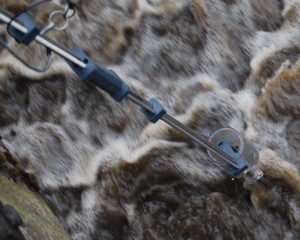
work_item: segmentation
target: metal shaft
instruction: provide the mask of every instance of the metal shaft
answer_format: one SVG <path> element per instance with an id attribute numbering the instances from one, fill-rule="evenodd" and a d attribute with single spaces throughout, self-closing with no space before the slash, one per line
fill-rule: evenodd
<path id="1" fill-rule="evenodd" d="M 66 49 L 60 46 L 46 37 L 40 34 L 35 39 L 35 41 L 50 49 L 57 54 L 64 58 L 69 60 L 82 68 L 86 68 L 86 64 L 79 60 L 73 53 Z M 4 12 L 0 9 L 0 20 L 7 24 L 11 21 L 12 18 L 9 14 Z M 23 33 L 27 33 L 27 29 L 20 24 L 16 21 L 12 21 L 11 26 Z"/>
<path id="2" fill-rule="evenodd" d="M 227 163 L 236 168 L 238 168 L 231 156 L 230 156 L 219 148 L 214 144 L 208 141 L 205 137 L 181 123 L 171 116 L 167 114 L 166 114 L 160 119 L 173 127 L 186 136 L 192 139 L 207 149 L 213 152 L 224 159 Z M 154 113 L 154 111 L 149 103 L 138 95 L 132 92 L 130 92 L 128 96 L 128 99 L 132 101 L 138 105 L 144 108 L 148 111 L 152 113 Z"/>
<path id="3" fill-rule="evenodd" d="M 154 114 L 155 112 L 152 107 L 149 103 L 149 102 L 145 100 L 137 94 L 131 91 L 130 91 L 127 97 L 130 100 L 136 104 L 140 106 L 150 112 Z"/>
<path id="4" fill-rule="evenodd" d="M 231 156 L 230 156 L 215 145 L 207 140 L 207 139 L 197 132 L 194 131 L 181 123 L 174 118 L 167 114 L 166 114 L 160 119 L 168 124 L 173 127 L 186 136 L 192 139 L 207 149 L 213 152 L 224 159 L 227 163 L 236 168 L 238 168 Z M 77 58 L 73 53 L 59 45 L 42 35 L 38 35 L 35 39 L 35 41 L 50 49 L 62 57 L 72 62 L 80 67 L 85 68 L 87 65 Z M 128 95 L 128 99 L 152 113 L 156 113 L 155 112 L 150 104 L 145 100 L 137 94 L 130 91 Z M 27 33 L 27 29 L 17 22 L 13 20 L 10 25 L 23 33 Z M 10 22 L 12 17 L 8 14 L 0 10 L 0 19 L 7 24 Z"/>
<path id="5" fill-rule="evenodd" d="M 168 124 L 173 127 L 186 136 L 187 136 L 195 141 L 204 147 L 208 150 L 212 151 L 233 167 L 238 168 L 238 166 L 234 163 L 234 159 L 215 145 L 207 140 L 205 137 L 181 123 L 177 120 L 171 116 L 167 114 L 166 114 L 160 119 L 162 120 Z"/>

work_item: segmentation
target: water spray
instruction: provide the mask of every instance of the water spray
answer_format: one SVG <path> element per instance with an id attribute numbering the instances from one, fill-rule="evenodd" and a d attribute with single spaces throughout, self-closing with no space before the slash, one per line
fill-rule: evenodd
<path id="1" fill-rule="evenodd" d="M 14 17 L 0 9 L 0 20 L 9 25 L 10 33 L 19 43 L 28 45 L 33 41 L 35 41 L 63 58 L 80 79 L 86 81 L 90 81 L 110 95 L 114 99 L 119 102 L 126 98 L 141 107 L 141 111 L 151 123 L 156 123 L 159 119 L 168 124 L 184 135 L 193 140 L 205 148 L 212 162 L 218 166 L 227 170 L 232 177 L 244 178 L 247 183 L 252 184 L 261 178 L 263 174 L 256 166 L 258 159 L 258 152 L 255 146 L 246 139 L 241 136 L 239 132 L 231 128 L 222 128 L 211 135 L 209 139 L 206 138 L 199 133 L 186 126 L 168 114 L 161 104 L 154 98 L 147 100 L 130 90 L 128 86 L 116 73 L 97 64 L 80 49 L 76 48 L 70 51 L 54 42 L 45 36 L 45 33 L 52 29 L 62 30 L 68 25 L 67 19 L 61 27 L 56 25 L 52 19 L 61 13 L 55 12 L 50 15 L 50 23 L 41 31 L 32 20 L 27 13 L 21 13 L 18 17 Z"/>

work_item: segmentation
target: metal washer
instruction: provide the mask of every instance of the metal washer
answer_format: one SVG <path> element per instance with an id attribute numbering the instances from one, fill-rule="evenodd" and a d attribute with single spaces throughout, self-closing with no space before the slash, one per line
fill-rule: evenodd
<path id="1" fill-rule="evenodd" d="M 242 155 L 247 162 L 249 166 L 249 167 L 255 165 L 257 162 L 259 158 L 259 153 L 255 145 L 247 140 L 248 139 L 243 138 L 238 131 L 232 128 L 228 127 L 224 128 L 222 128 L 218 130 L 211 135 L 209 139 L 209 141 L 215 144 L 217 146 L 219 142 L 223 140 L 227 140 L 230 144 L 238 153 Z M 212 152 L 211 153 L 208 149 L 208 154 L 212 160 L 216 162 L 220 165 L 224 165 L 225 163 L 223 159 Z"/>

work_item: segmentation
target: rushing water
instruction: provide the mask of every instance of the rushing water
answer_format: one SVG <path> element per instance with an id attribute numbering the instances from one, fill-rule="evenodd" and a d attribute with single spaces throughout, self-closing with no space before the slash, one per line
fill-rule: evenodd
<path id="1" fill-rule="evenodd" d="M 246 186 L 238 179 L 232 180 L 227 174 L 211 163 L 204 149 L 161 122 L 154 124 L 148 123 L 137 107 L 128 101 L 117 103 L 106 94 L 89 83 L 79 81 L 60 57 L 56 57 L 52 68 L 44 74 L 38 74 L 27 69 L 4 50 L 0 51 L 0 133 L 3 142 L 16 161 L 9 172 L 19 171 L 23 177 L 18 181 L 24 181 L 34 187 L 50 205 L 72 237 L 77 240 L 102 239 L 176 239 L 225 239 L 280 239 L 292 240 L 300 238 L 300 179 L 299 175 L 300 157 L 300 0 L 120 0 L 99 0 L 83 1 L 77 0 L 77 15 L 71 20 L 68 28 L 62 32 L 50 32 L 49 37 L 69 48 L 79 46 L 96 61 L 117 72 L 132 89 L 146 98 L 155 97 L 164 105 L 170 115 L 206 136 L 221 127 L 229 126 L 235 128 L 255 144 L 260 151 L 259 166 L 266 178 L 254 186 Z M 41 65 L 45 62 L 45 49 L 35 44 L 28 49 L 16 44 L 6 34 L 2 25 L 0 35 L 6 38 L 10 45 L 34 64 Z M 45 24 L 51 11 L 59 7 L 59 0 L 34 12 L 35 20 L 40 24 Z M 0 6 L 13 12 L 22 9 L 28 1 L 0 1 Z"/>

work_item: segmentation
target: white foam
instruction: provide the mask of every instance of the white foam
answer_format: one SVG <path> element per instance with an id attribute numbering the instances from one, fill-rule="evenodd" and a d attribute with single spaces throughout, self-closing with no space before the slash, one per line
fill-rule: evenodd
<path id="1" fill-rule="evenodd" d="M 185 146 L 185 144 L 181 143 L 165 141 L 166 140 L 159 140 L 157 139 L 152 141 L 150 140 L 147 144 L 137 147 L 139 148 L 130 147 L 124 142 L 120 141 L 116 141 L 112 142 L 110 146 L 114 149 L 115 152 L 118 152 L 119 157 L 129 163 L 133 163 L 137 161 L 143 157 L 144 156 L 156 150 L 167 148 L 176 148 Z"/>

